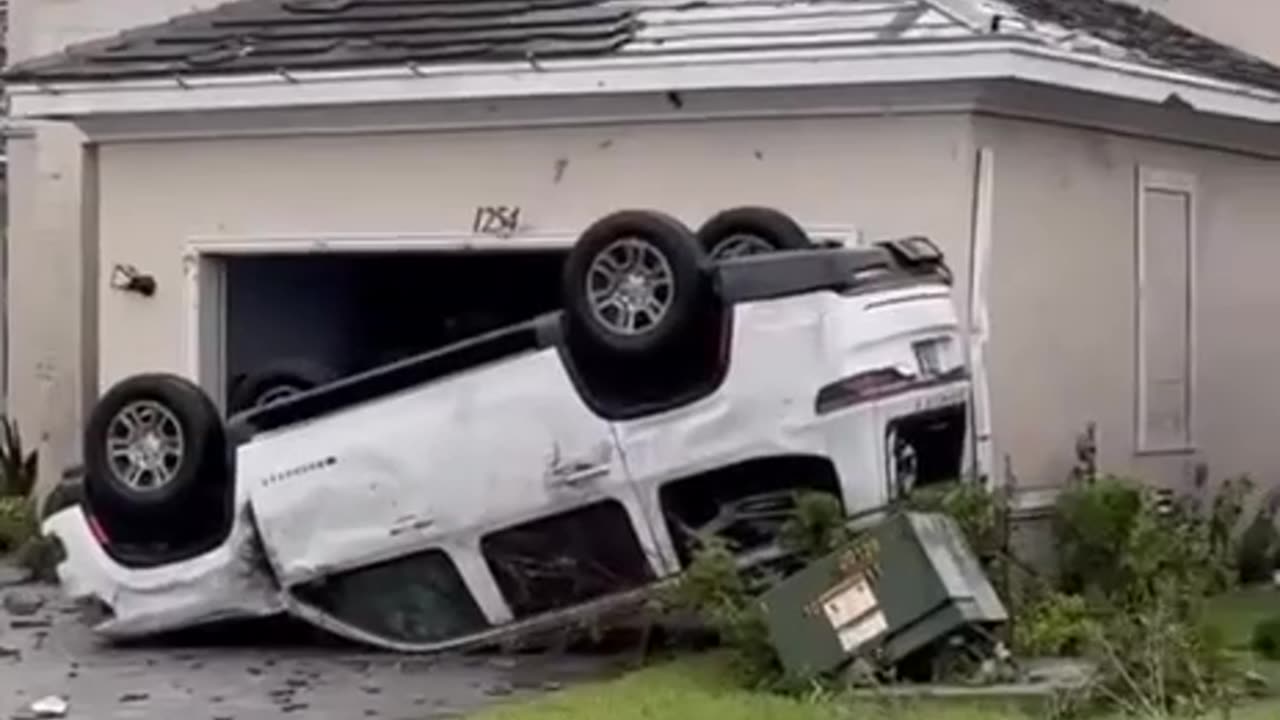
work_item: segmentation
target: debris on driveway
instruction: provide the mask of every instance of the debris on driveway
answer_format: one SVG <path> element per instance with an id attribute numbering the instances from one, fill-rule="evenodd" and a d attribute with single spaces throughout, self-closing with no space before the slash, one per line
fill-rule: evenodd
<path id="1" fill-rule="evenodd" d="M 31 572 L 25 569 L 10 564 L 0 559 L 0 589 L 7 588 L 23 584 L 27 582 L 31 579 Z"/>
<path id="2" fill-rule="evenodd" d="M 17 617 L 27 617 L 37 614 L 44 606 L 46 600 L 28 591 L 14 590 L 5 595 L 2 602 L 4 610 L 11 615 Z"/>
<path id="3" fill-rule="evenodd" d="M 219 717 L 237 720 L 278 720 L 283 717 L 329 720 L 418 718 L 447 713 L 466 714 L 497 702 L 514 701 L 566 685 L 613 676 L 630 657 L 521 654 L 496 664 L 456 655 L 417 658 L 369 652 L 343 644 L 321 642 L 305 627 L 268 621 L 220 626 L 205 632 L 159 638 L 151 642 L 129 646 L 102 643 L 76 615 L 63 611 L 71 606 L 54 586 L 26 585 L 21 590 L 44 601 L 40 616 L 48 615 L 52 626 L 46 629 L 10 629 L 12 617 L 0 602 L 0 720 L 172 720 L 179 717 L 208 720 Z M 47 701 L 37 709 L 51 711 L 57 708 L 50 698 L 58 698 L 68 707 L 64 716 L 36 714 L 35 701 Z M 381 692 L 359 692 L 360 688 L 378 688 Z"/>
<path id="4" fill-rule="evenodd" d="M 66 699 L 55 695 L 42 698 L 32 702 L 28 708 L 29 715 L 35 718 L 61 718 L 66 716 L 69 708 L 69 705 Z"/>

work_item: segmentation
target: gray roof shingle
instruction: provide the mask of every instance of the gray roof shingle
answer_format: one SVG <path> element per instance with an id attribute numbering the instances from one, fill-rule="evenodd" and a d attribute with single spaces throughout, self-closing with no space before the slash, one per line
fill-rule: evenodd
<path id="1" fill-rule="evenodd" d="M 1087 33 L 1130 50 L 1149 63 L 1220 79 L 1280 91 L 1280 69 L 1258 58 L 1194 32 L 1156 12 L 1115 0 L 1003 0 L 1028 19 L 1056 24 L 1067 29 Z"/>
<path id="2" fill-rule="evenodd" d="M 181 16 L 166 23 L 134 29 L 110 38 L 72 46 L 61 53 L 17 64 L 5 73 L 8 82 L 106 79 L 191 74 L 243 73 L 453 61 L 463 62 L 600 55 L 610 53 L 628 41 L 635 29 L 634 13 L 624 7 L 608 6 L 598 0 L 237 0 L 206 11 Z"/>
<path id="3" fill-rule="evenodd" d="M 1073 52 L 1098 52 L 1099 46 L 1125 61 L 1163 67 L 1280 92 L 1280 68 L 1188 30 L 1158 14 L 1114 0 L 973 0 L 980 6 L 1003 16 L 997 28 L 980 28 L 959 19 L 938 0 L 235 0 L 219 7 L 66 49 L 62 53 L 21 63 L 4 73 L 8 82 L 82 80 L 284 71 L 352 67 L 604 56 L 616 54 L 682 57 L 709 52 L 750 52 L 765 49 L 895 46 L 916 43 L 972 42 L 1014 37 L 1036 44 L 1062 46 L 1064 35 L 1085 35 L 1086 42 L 1069 42 Z"/>

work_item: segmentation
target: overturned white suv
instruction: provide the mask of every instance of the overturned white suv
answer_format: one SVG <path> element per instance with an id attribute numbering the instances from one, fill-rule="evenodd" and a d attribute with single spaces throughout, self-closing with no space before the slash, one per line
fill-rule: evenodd
<path id="1" fill-rule="evenodd" d="M 934 244 L 914 237 L 860 248 L 819 247 L 786 215 L 766 208 L 739 208 L 723 212 L 696 233 L 658 211 L 622 211 L 587 228 L 566 259 L 561 312 L 335 382 L 222 422 L 211 400 L 191 382 L 168 374 L 135 375 L 110 388 L 92 411 L 85 438 L 85 501 L 50 516 L 44 527 L 65 549 L 58 575 L 70 596 L 91 601 L 103 614 L 95 628 L 108 637 L 125 638 L 231 618 L 289 613 L 349 638 L 396 650 L 429 651 L 477 642 L 633 597 L 682 569 L 700 532 L 727 536 L 745 559 L 766 554 L 797 490 L 823 491 L 839 499 L 850 519 L 877 513 L 912 486 L 960 476 L 969 388 L 946 265 Z"/>

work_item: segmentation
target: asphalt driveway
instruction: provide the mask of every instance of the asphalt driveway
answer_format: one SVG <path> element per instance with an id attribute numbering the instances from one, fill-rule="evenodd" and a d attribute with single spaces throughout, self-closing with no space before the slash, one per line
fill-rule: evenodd
<path id="1" fill-rule="evenodd" d="M 549 654 L 506 656 L 397 656 L 324 641 L 298 625 L 275 623 L 234 626 L 139 647 L 106 646 L 80 622 L 76 609 L 62 599 L 56 587 L 5 584 L 5 570 L 0 567 L 0 718 L 23 718 L 31 701 L 54 694 L 65 698 L 70 706 L 65 717 L 98 720 L 255 720 L 262 718 L 300 717 L 310 720 L 357 720 L 364 717 L 400 720 L 459 717 L 482 707 L 556 689 L 573 682 L 609 674 L 623 662 L 620 656 Z"/>

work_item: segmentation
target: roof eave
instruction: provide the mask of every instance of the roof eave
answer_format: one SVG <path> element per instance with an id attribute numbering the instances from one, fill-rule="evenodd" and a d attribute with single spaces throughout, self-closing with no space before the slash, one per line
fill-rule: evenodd
<path id="1" fill-rule="evenodd" d="M 1199 112 L 1264 122 L 1280 122 L 1280 93 L 1190 74 L 1056 49 L 1020 41 L 994 42 L 988 40 L 905 47 L 814 49 L 651 58 L 624 54 L 607 58 L 439 67 L 409 65 L 352 70 L 278 72 L 273 74 L 147 78 L 101 82 L 15 82 L 8 86 L 12 118 L 73 119 L 102 115 L 358 105 L 398 102 L 425 102 L 711 90 L 727 90 L 1012 79 L 1160 104 L 1174 95 Z"/>

